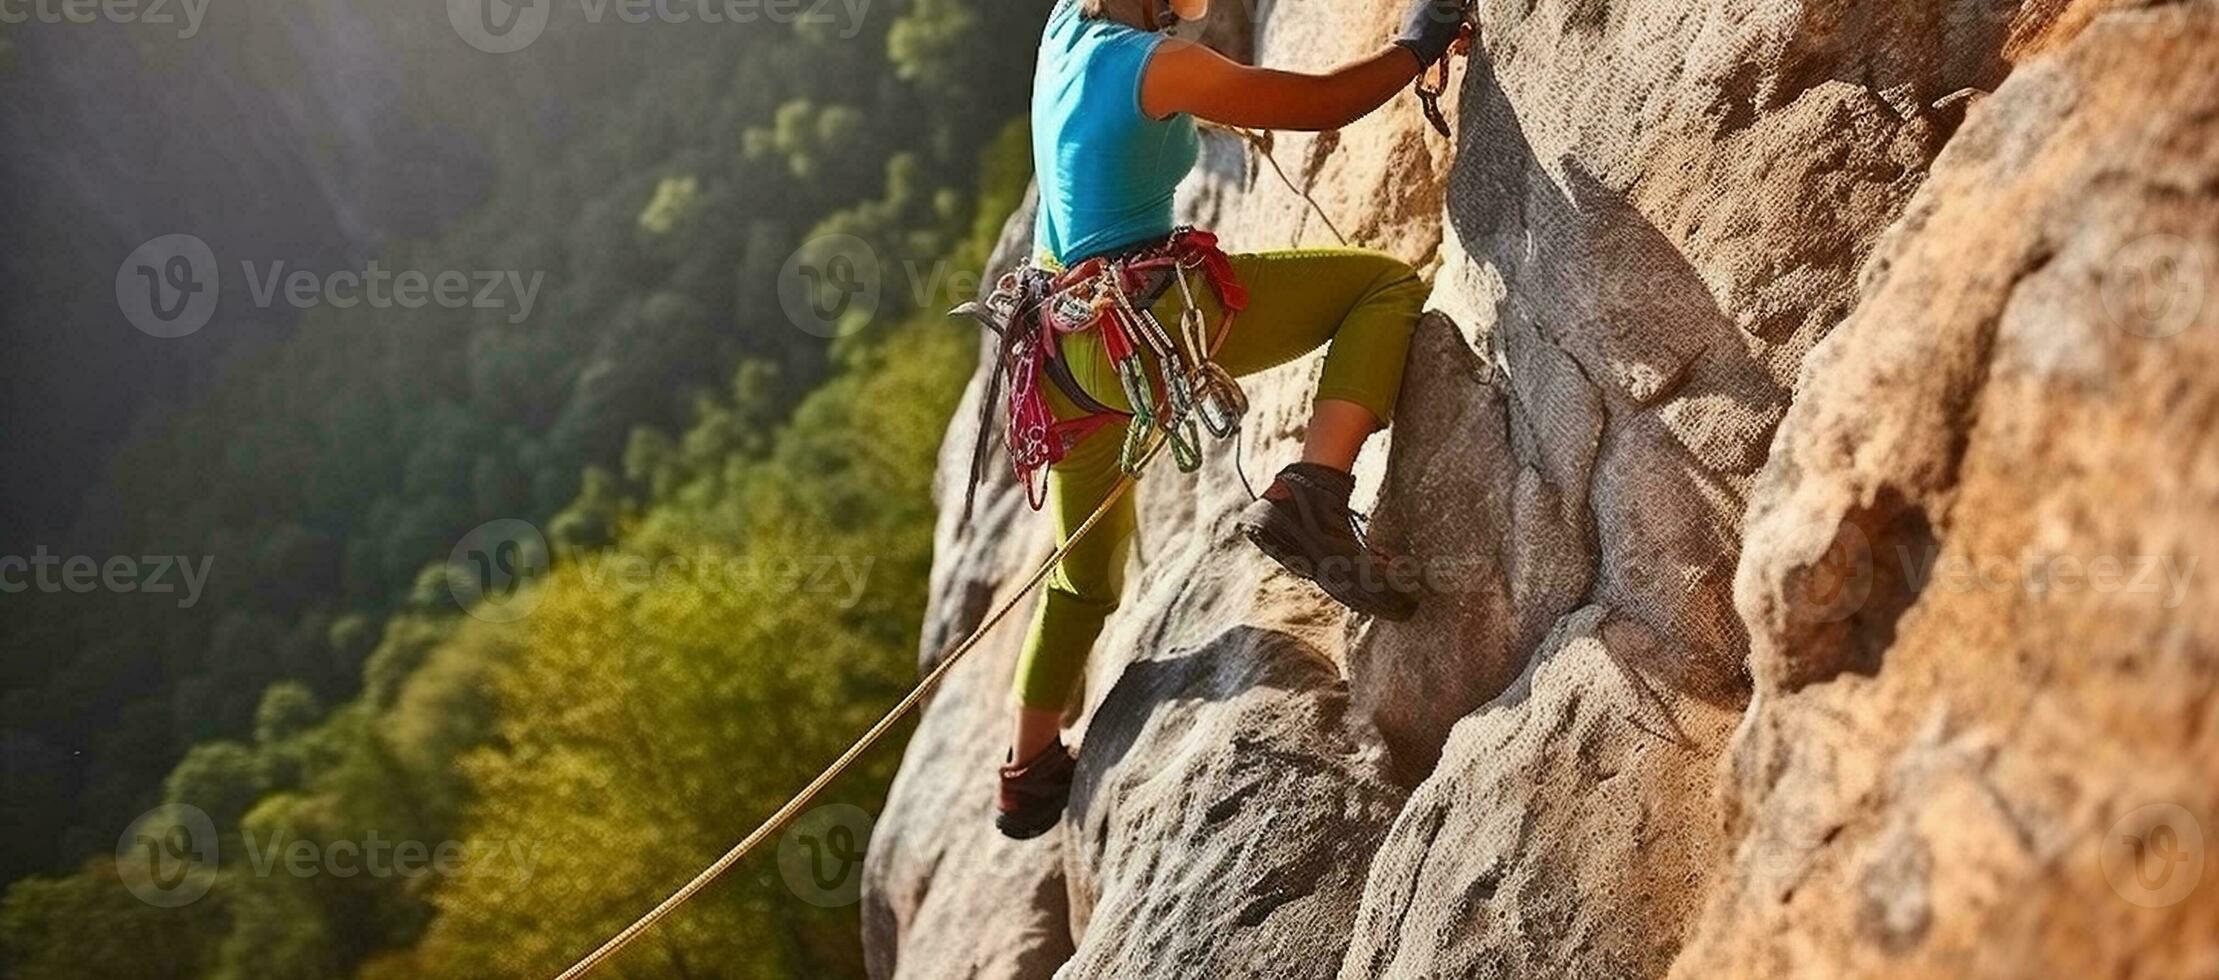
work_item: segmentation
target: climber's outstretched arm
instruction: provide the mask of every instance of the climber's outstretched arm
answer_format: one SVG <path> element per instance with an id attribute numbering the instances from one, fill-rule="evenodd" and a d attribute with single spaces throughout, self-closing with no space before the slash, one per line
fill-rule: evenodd
<path id="1" fill-rule="evenodd" d="M 1419 69 L 1417 59 L 1401 46 L 1388 45 L 1372 55 L 1323 74 L 1304 74 L 1239 64 L 1202 45 L 1175 39 L 1167 41 L 1151 60 L 1142 83 L 1142 108 L 1151 117 L 1162 118 L 1181 111 L 1220 124 L 1257 128 L 1317 131 L 1342 127 L 1377 108 L 1413 80 Z"/>
<path id="2" fill-rule="evenodd" d="M 1141 80 L 1141 107 L 1150 117 L 1161 118 L 1180 112 L 1227 125 L 1270 129 L 1325 130 L 1343 127 L 1382 105 L 1426 67 L 1445 56 L 1464 24 L 1464 0 L 1415 0 L 1403 34 L 1371 55 L 1318 75 L 1242 65 L 1198 43 L 1168 38 L 1149 61 Z"/>

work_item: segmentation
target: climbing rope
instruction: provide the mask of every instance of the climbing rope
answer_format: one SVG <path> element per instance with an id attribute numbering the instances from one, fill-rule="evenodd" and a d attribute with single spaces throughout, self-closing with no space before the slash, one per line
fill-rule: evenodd
<path id="1" fill-rule="evenodd" d="M 732 848 L 664 900 L 560 974 L 556 980 L 576 980 L 602 964 L 736 864 L 761 843 L 791 822 L 809 803 L 921 702 L 970 651 L 1026 596 L 1037 587 L 1067 554 L 1090 532 L 1137 480 L 1139 471 L 1166 445 L 1159 437 L 1140 459 L 1135 472 L 1121 477 L 1097 508 L 1031 573 L 1020 588 L 1002 601 L 901 700 L 804 788 Z"/>
<path id="2" fill-rule="evenodd" d="M 1334 223 L 1330 217 L 1305 186 L 1298 186 L 1281 167 L 1272 153 L 1273 142 L 1270 133 L 1197 118 L 1197 123 L 1204 128 L 1222 131 L 1243 141 L 1267 163 L 1283 185 L 1289 190 L 1302 198 L 1332 233 L 1338 242 L 1345 247 L 1350 244 L 1349 240 Z"/>
<path id="3" fill-rule="evenodd" d="M 1347 247 L 1351 241 L 1337 226 L 1307 188 L 1307 180 L 1301 186 L 1291 179 L 1274 157 L 1272 133 L 1198 118 L 1197 124 L 1204 128 L 1222 131 L 1243 141 L 1267 164 L 1286 188 L 1304 200 L 1342 246 Z M 1413 82 L 1413 90 L 1424 116 L 1430 125 L 1444 137 L 1453 135 L 1438 102 L 1448 87 L 1450 58 L 1444 57 L 1433 65 L 1431 77 L 1423 70 Z M 1452 52 L 1460 55 L 1468 52 L 1476 34 L 1471 22 L 1466 22 Z"/>

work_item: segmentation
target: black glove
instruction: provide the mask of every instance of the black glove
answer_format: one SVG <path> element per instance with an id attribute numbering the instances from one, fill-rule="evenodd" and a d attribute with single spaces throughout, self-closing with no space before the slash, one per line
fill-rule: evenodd
<path id="1" fill-rule="evenodd" d="M 1414 0 L 1402 31 L 1393 43 L 1409 50 L 1419 61 L 1421 71 L 1441 60 L 1456 40 L 1464 23 L 1467 10 L 1465 0 Z"/>

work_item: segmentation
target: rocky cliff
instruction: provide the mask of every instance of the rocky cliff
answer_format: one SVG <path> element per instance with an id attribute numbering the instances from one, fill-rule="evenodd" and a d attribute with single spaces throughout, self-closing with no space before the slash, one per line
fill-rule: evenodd
<path id="1" fill-rule="evenodd" d="M 1064 828 L 1033 843 L 1000 840 L 988 820 L 1018 629 L 1004 627 L 958 668 L 924 713 L 871 844 L 864 920 L 874 973 L 888 977 L 1374 977 L 1750 975 L 2219 976 L 2219 888 L 2204 843 L 2219 827 L 2219 591 L 2204 555 L 2219 539 L 2219 3 L 1508 0 L 1480 5 L 1480 43 L 1446 100 L 1456 137 L 1435 136 L 1407 97 L 1338 134 L 1278 136 L 1270 151 L 1324 212 L 1315 213 L 1237 141 L 1214 139 L 1181 207 L 1241 250 L 1350 239 L 1418 262 L 1436 282 L 1394 429 L 1358 474 L 1383 542 L 1424 562 L 1432 597 L 1406 624 L 1352 618 L 1237 539 L 1234 445 L 1216 445 L 1195 478 L 1160 467 L 1140 487 L 1143 531 L 1126 603 L 1109 623 L 1072 716 L 1080 776 Z M 1046 528 L 1004 476 L 968 530 L 945 517 L 922 658 L 931 664 L 1047 552 Z M 1387 33 L 1397 3 L 1219 5 L 1212 43 L 1273 65 L 1322 68 Z M 1266 474 L 1294 453 L 1315 358 L 1253 378 L 1245 468 Z M 967 409 L 943 453 L 943 499 L 958 495 Z M 1011 221 L 1001 261 L 1023 254 L 1029 212 Z"/>

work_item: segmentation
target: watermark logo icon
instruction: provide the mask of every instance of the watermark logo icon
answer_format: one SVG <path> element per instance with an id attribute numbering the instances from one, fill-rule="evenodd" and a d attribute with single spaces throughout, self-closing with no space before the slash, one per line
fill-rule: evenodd
<path id="1" fill-rule="evenodd" d="M 144 812 L 125 829 L 116 845 L 116 868 L 120 880 L 133 895 L 150 905 L 163 908 L 182 907 L 198 900 L 212 887 L 218 871 L 218 837 L 211 818 L 200 808 L 185 804 L 169 804 Z"/>
<path id="2" fill-rule="evenodd" d="M 814 808 L 789 827 L 781 841 L 778 857 L 780 872 L 789 889 L 802 900 L 821 907 L 840 907 L 855 903 L 860 895 L 864 859 L 874 824 L 871 814 L 851 804 L 833 804 Z"/>
<path id="3" fill-rule="evenodd" d="M 2199 821 L 2184 807 L 2169 803 L 2141 806 L 2113 824 L 2102 840 L 2099 857 L 2103 873 L 2115 892 L 2132 904 L 2153 908 L 2173 905 L 2185 899 L 2201 882 L 2204 862 L 2204 842 Z"/>
<path id="4" fill-rule="evenodd" d="M 778 299 L 791 324 L 814 336 L 829 338 L 860 328 L 876 312 L 882 293 L 882 270 L 875 251 L 865 241 L 853 235 L 837 234 L 815 237 L 802 245 L 784 262 L 777 284 Z"/>
<path id="5" fill-rule="evenodd" d="M 1874 559 L 1870 542 L 1856 524 L 1844 521 L 1831 531 L 1831 538 L 1824 552 L 1787 580 L 1784 598 L 1794 619 L 1803 624 L 1833 623 L 1848 617 L 1861 608 L 1870 595 L 1874 579 Z M 1824 533 L 1823 528 L 1812 528 L 1820 533 Z"/>
<path id="6" fill-rule="evenodd" d="M 220 292 L 220 276 L 214 251 L 201 239 L 187 233 L 161 235 L 138 246 L 118 266 L 115 278 L 115 299 L 126 319 L 138 330 L 161 339 L 187 336 L 205 326 L 216 309 Z"/>
<path id="7" fill-rule="evenodd" d="M 465 534 L 451 549 L 446 573 L 451 596 L 470 616 L 492 622 L 509 623 L 528 615 L 541 601 L 540 591 L 526 588 L 549 571 L 551 553 L 547 540 L 535 525 L 519 519 L 505 518 L 484 523 Z"/>
<path id="8" fill-rule="evenodd" d="M 2128 242 L 2115 253 L 2102 293 L 2109 313 L 2124 332 L 2152 340 L 2173 336 L 2192 326 L 2204 310 L 2212 281 L 2219 273 L 2219 266 L 2209 245 L 2166 233 L 2150 233 Z"/>
<path id="9" fill-rule="evenodd" d="M 492 54 L 505 54 L 522 50 L 538 38 L 547 25 L 553 0 L 525 0 L 519 3 L 508 0 L 448 0 L 448 12 L 451 25 L 460 37 L 473 48 Z"/>

